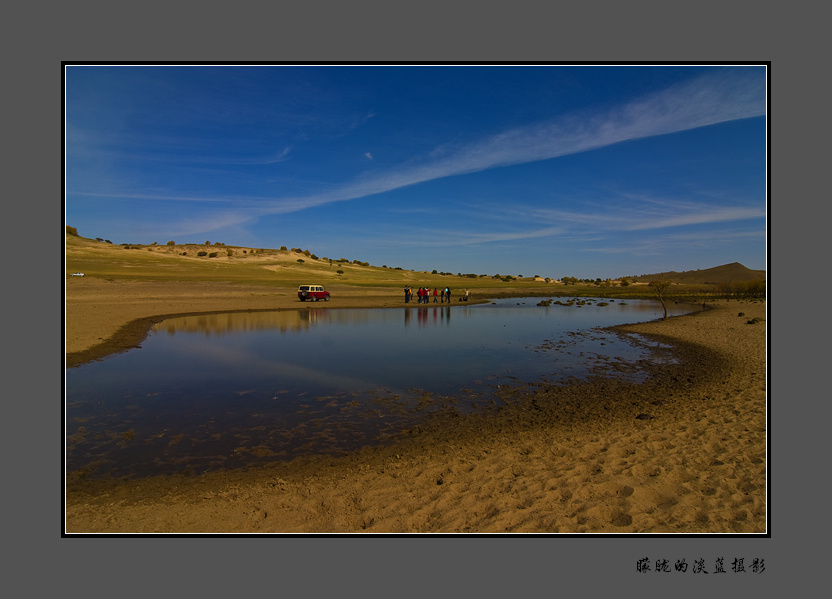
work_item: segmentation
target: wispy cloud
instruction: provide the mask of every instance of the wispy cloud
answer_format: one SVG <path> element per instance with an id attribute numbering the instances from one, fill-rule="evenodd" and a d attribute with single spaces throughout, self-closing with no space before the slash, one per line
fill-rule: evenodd
<path id="1" fill-rule="evenodd" d="M 556 236 L 564 232 L 563 227 L 547 227 L 520 231 L 508 231 L 474 232 L 470 230 L 438 230 L 434 229 L 427 231 L 419 230 L 410 237 L 400 234 L 395 237 L 395 243 L 412 247 L 425 246 L 460 246 L 512 241 Z"/>
<path id="2" fill-rule="evenodd" d="M 766 110 L 765 83 L 761 78 L 718 73 L 704 76 L 601 114 L 574 115 L 506 131 L 453 150 L 446 147 L 421 165 L 394 169 L 370 179 L 352 182 L 328 193 L 314 196 L 279 199 L 264 207 L 264 214 L 286 213 L 330 203 L 355 199 L 437 179 L 483 171 L 494 168 L 550 159 L 600 148 L 623 142 L 683 131 L 729 121 L 764 115 Z"/>
<path id="3" fill-rule="evenodd" d="M 550 159 L 593 150 L 619 143 L 678 132 L 734 120 L 762 116 L 766 113 L 765 83 L 762 77 L 727 71 L 718 71 L 600 113 L 583 112 L 501 132 L 461 146 L 444 145 L 420 161 L 355 180 L 316 194 L 278 198 L 182 196 L 168 193 L 118 196 L 127 198 L 175 201 L 229 202 L 229 215 L 216 214 L 199 222 L 182 223 L 183 230 L 190 232 L 209 232 L 234 223 L 251 222 L 263 216 L 297 212 L 319 206 L 361 198 L 443 178 L 468 174 L 508 166 Z M 607 208 L 594 212 L 537 211 L 537 226 L 525 233 L 483 234 L 458 234 L 457 243 L 477 243 L 551 235 L 561 232 L 564 226 L 580 224 L 634 231 L 753 218 L 764 215 L 760 209 L 743 207 L 701 208 L 684 209 L 678 205 L 674 209 L 624 210 L 612 216 Z M 276 163 L 290 158 L 291 146 L 272 155 L 252 161 L 260 164 Z M 360 126 L 375 115 L 369 112 L 355 124 Z M 368 151 L 364 158 L 374 160 Z"/>
<path id="4" fill-rule="evenodd" d="M 71 195 L 106 199 L 111 200 L 118 200 L 122 199 L 129 200 L 166 201 L 209 203 L 220 203 L 231 204 L 238 200 L 233 197 L 210 197 L 205 195 L 191 196 L 164 194 L 166 193 L 118 193 L 120 192 L 108 193 L 71 192 Z"/>
<path id="5" fill-rule="evenodd" d="M 282 162 L 288 159 L 291 150 L 291 146 L 287 146 L 281 151 L 277 153 L 272 157 L 266 159 L 257 163 L 262 164 L 273 164 L 277 163 Z"/>
<path id="6" fill-rule="evenodd" d="M 686 202 L 664 202 L 661 208 L 653 206 L 617 206 L 614 212 L 608 209 L 578 212 L 555 209 L 524 209 L 515 206 L 511 211 L 515 218 L 521 217 L 530 221 L 584 227 L 591 227 L 598 230 L 641 231 L 704 224 L 710 224 L 764 218 L 766 214 L 764 207 L 742 206 L 711 206 Z"/>
<path id="7" fill-rule="evenodd" d="M 757 241 L 765 238 L 765 231 L 716 231 L 710 230 L 680 234 L 660 234 L 648 236 L 642 236 L 633 240 L 619 240 L 616 244 L 605 243 L 603 239 L 596 243 L 582 247 L 580 251 L 603 254 L 623 254 L 645 256 L 661 256 L 667 254 L 669 248 L 684 246 L 687 252 L 693 252 L 703 250 L 711 250 L 721 247 L 731 246 L 742 240 Z"/>
<path id="8" fill-rule="evenodd" d="M 762 208 L 746 207 L 727 207 L 706 209 L 692 213 L 673 215 L 648 219 L 643 222 L 631 222 L 625 230 L 633 231 L 703 224 L 738 221 L 765 217 L 765 212 Z"/>

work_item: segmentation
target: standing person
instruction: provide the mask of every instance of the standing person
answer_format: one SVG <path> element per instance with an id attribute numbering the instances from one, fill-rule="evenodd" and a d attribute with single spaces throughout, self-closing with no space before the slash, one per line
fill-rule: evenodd
<path id="1" fill-rule="evenodd" d="M 405 299 L 405 303 L 409 303 L 410 299 L 410 293 L 411 295 L 410 288 L 407 286 L 406 285 L 404 289 Z"/>
<path id="2" fill-rule="evenodd" d="M 451 299 L 451 292 L 449 288 L 447 287 L 446 286 L 445 293 L 447 300 L 447 302 L 450 303 Z"/>
<path id="3" fill-rule="evenodd" d="M 438 292 L 438 288 L 434 288 L 433 293 L 433 302 L 436 303 L 437 303 Z"/>

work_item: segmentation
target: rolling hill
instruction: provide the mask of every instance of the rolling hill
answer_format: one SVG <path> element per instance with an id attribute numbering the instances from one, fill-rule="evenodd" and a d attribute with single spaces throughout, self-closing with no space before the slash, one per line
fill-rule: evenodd
<path id="1" fill-rule="evenodd" d="M 265 284 L 284 282 L 295 284 L 297 280 L 308 279 L 325 284 L 337 281 L 344 284 L 394 286 L 416 283 L 441 284 L 447 275 L 463 277 L 467 286 L 502 286 L 501 282 L 485 276 L 417 272 L 385 266 L 375 266 L 356 260 L 320 258 L 307 251 L 282 249 L 264 249 L 214 244 L 168 244 L 164 245 L 114 244 L 106 240 L 84 238 L 68 228 L 65 238 L 65 267 L 67 274 L 78 271 L 94 276 L 117 279 L 188 280 L 217 280 Z M 625 277 L 632 282 L 646 283 L 659 278 L 678 284 L 719 284 L 766 280 L 766 270 L 750 270 L 737 262 L 708 269 L 678 272 L 674 271 Z M 530 278 L 514 282 L 532 285 L 537 282 Z"/>
<path id="2" fill-rule="evenodd" d="M 688 284 L 711 284 L 766 280 L 766 270 L 752 270 L 739 263 L 732 263 L 703 270 L 685 271 L 679 272 L 673 271 L 643 275 L 630 279 L 636 282 L 648 283 L 653 280 L 662 279 L 673 283 Z"/>

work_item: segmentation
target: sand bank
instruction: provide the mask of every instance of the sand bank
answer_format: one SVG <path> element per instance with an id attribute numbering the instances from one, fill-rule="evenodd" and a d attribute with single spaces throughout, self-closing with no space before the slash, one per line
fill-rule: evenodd
<path id="1" fill-rule="evenodd" d="M 441 414 L 386 447 L 368 448 L 344 457 L 313 457 L 246 470 L 116 481 L 70 480 L 66 496 L 66 532 L 71 533 L 766 533 L 766 311 L 764 303 L 722 302 L 701 313 L 620 328 L 675 344 L 680 363 L 651 366 L 652 378 L 640 384 L 604 379 L 562 386 L 522 385 L 500 391 L 511 404 L 492 413 L 464 416 Z M 92 293 L 67 298 L 67 348 L 89 349 L 98 338 L 139 318 L 155 318 L 165 313 L 164 293 L 142 303 L 142 285 L 137 283 L 136 293 L 108 302 Z M 236 288 L 226 296 L 206 284 L 204 299 L 193 285 L 169 313 L 247 309 L 274 309 L 275 298 L 254 287 L 242 301 Z M 365 295 L 347 299 L 357 307 L 401 305 L 400 297 Z M 297 300 L 286 295 L 287 306 L 297 308 Z M 756 324 L 746 324 L 753 317 L 764 319 Z M 170 297 L 180 292 L 172 284 Z"/>

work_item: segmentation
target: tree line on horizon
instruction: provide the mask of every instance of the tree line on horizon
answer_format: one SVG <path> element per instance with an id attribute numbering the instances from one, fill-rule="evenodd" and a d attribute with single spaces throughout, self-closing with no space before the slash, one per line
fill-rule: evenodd
<path id="1" fill-rule="evenodd" d="M 729 281 L 704 284 L 714 285 L 716 297 L 727 299 L 736 298 L 740 299 L 765 298 L 767 290 L 766 279 L 761 280 Z M 582 284 L 600 287 L 626 287 L 636 280 L 651 277 L 650 286 L 657 290 L 658 283 L 666 281 L 664 274 L 671 275 L 680 275 L 674 272 L 655 275 L 640 275 L 615 279 L 587 278 L 580 278 L 573 276 L 564 276 L 559 280 L 566 286 Z M 288 249 L 287 246 L 281 246 L 279 251 L 290 251 L 314 260 L 328 261 L 330 265 L 337 264 L 350 264 L 367 267 L 371 266 L 369 262 L 359 260 L 320 258 L 308 250 L 297 248 Z M 440 272 L 434 268 L 431 274 L 443 276 L 455 276 L 476 279 L 490 277 L 486 274 Z M 525 277 L 521 274 L 516 276 L 496 274 L 489 278 L 511 283 Z M 66 234 L 81 237 L 76 227 L 66 225 Z M 202 245 L 206 246 L 225 247 L 225 243 L 217 241 L 213 242 L 206 240 Z M 662 284 L 661 295 L 667 294 L 670 284 Z M 260 253 L 270 251 L 259 249 L 249 249 L 250 254 Z M 112 241 L 96 237 L 96 241 L 112 244 Z M 171 239 L 165 245 L 172 246 L 178 245 Z M 139 249 L 129 244 L 121 244 L 129 249 Z M 547 277 L 543 279 L 547 283 L 555 282 L 552 278 Z M 197 256 L 206 256 L 208 252 L 197 252 Z M 704 272 L 719 270 L 726 267 L 717 267 Z M 232 256 L 232 250 L 226 249 L 227 256 Z M 211 253 L 209 257 L 217 257 L 217 253 Z M 157 246 L 158 242 L 152 242 L 151 246 Z M 405 270 L 400 267 L 395 267 L 394 270 Z M 745 268 L 738 264 L 724 266 L 737 266 Z M 534 279 L 542 278 L 535 274 Z M 183 245 L 201 245 L 188 243 Z M 392 268 L 385 265 L 380 268 Z M 299 264 L 304 261 L 299 259 Z"/>

